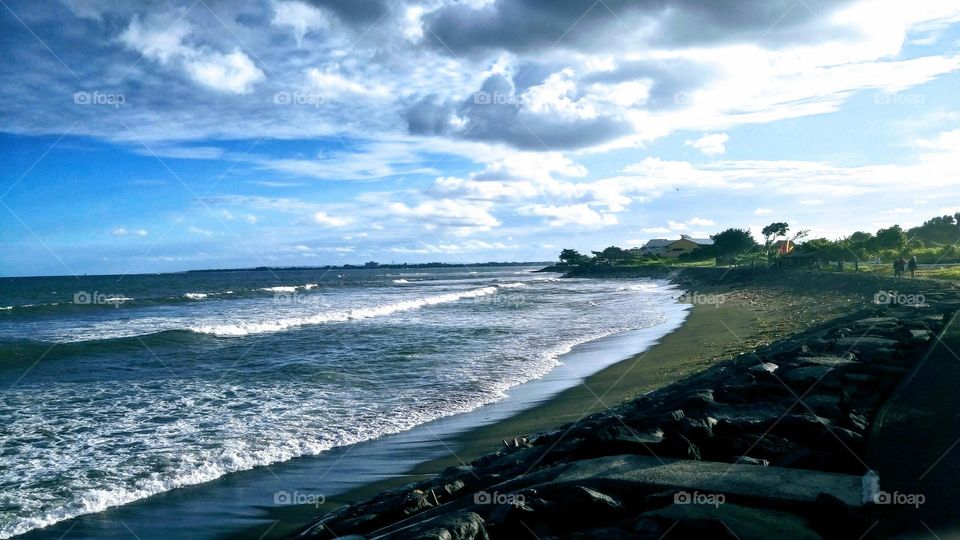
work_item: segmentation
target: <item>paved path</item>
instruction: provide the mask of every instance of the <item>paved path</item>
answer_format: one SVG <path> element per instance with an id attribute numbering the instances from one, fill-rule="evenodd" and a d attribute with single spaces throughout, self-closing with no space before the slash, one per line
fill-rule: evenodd
<path id="1" fill-rule="evenodd" d="M 941 338 L 907 377 L 903 380 L 875 420 L 869 451 L 870 465 L 879 472 L 881 490 L 889 495 L 890 505 L 878 506 L 874 535 L 908 538 L 960 538 L 960 318 L 956 314 L 949 322 Z"/>

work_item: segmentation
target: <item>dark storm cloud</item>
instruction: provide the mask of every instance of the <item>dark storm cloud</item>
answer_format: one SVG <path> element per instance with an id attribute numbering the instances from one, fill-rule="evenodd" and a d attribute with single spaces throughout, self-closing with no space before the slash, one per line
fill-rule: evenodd
<path id="1" fill-rule="evenodd" d="M 436 36 L 437 46 L 450 49 L 456 53 L 495 48 L 523 52 L 546 48 L 560 42 L 562 46 L 598 50 L 621 44 L 660 46 L 700 45 L 721 42 L 754 41 L 761 39 L 774 44 L 810 39 L 809 30 L 821 25 L 831 12 L 852 2 L 852 0 L 744 0 L 735 2 L 712 0 L 608 0 L 598 3 L 591 0 L 502 0 L 478 9 L 461 3 L 447 5 L 426 17 L 430 36 Z"/>
<path id="2" fill-rule="evenodd" d="M 626 121 L 612 117 L 601 117 L 585 119 L 564 119 L 552 114 L 532 114 L 524 108 L 512 82 L 505 75 L 494 75 L 485 80 L 479 91 L 460 103 L 441 102 L 434 96 L 425 97 L 409 106 L 404 115 L 409 129 L 413 134 L 450 136 L 470 140 L 503 143 L 520 149 L 546 151 L 580 148 L 602 143 L 630 133 L 632 129 Z"/>
<path id="3" fill-rule="evenodd" d="M 343 20 L 349 23 L 373 23 L 382 18 L 392 7 L 384 0 L 306 0 L 311 5 L 331 11 L 337 15 Z"/>

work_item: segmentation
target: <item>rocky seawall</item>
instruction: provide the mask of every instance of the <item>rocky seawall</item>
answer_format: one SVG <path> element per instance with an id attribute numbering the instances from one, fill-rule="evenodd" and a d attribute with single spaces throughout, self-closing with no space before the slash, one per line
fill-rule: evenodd
<path id="1" fill-rule="evenodd" d="M 503 450 L 448 470 L 431 479 L 385 492 L 369 500 L 340 508 L 319 518 L 295 538 L 422 538 L 441 539 L 526 538 L 766 538 L 774 531 L 785 538 L 858 538 L 869 531 L 882 484 L 866 463 L 872 423 L 879 409 L 898 384 L 924 356 L 957 308 L 954 292 L 935 291 L 929 286 L 937 302 L 920 306 L 882 305 L 859 310 L 721 363 L 684 380 L 546 433 L 504 442 Z M 715 282 L 720 274 L 696 271 L 696 283 Z M 678 281 L 690 283 L 695 279 L 689 272 Z M 723 280 L 738 279 L 736 274 L 724 273 Z"/>

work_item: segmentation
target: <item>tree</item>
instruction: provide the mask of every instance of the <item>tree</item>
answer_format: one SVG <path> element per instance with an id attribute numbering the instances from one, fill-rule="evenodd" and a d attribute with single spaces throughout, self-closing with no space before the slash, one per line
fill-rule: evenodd
<path id="1" fill-rule="evenodd" d="M 610 246 L 599 252 L 593 251 L 593 253 L 598 261 L 607 261 L 612 263 L 616 261 L 622 261 L 631 258 L 631 254 L 627 251 L 617 246 Z"/>
<path id="2" fill-rule="evenodd" d="M 948 244 L 956 244 L 960 239 L 960 213 L 953 215 L 946 215 L 932 218 L 926 221 L 920 226 L 909 229 L 907 232 L 908 237 L 913 238 L 918 238 L 929 244 L 945 245 Z"/>
<path id="3" fill-rule="evenodd" d="M 894 225 L 888 228 L 878 230 L 874 239 L 875 249 L 881 250 L 884 249 L 899 249 L 906 245 L 907 241 L 907 235 L 899 225 Z"/>
<path id="4" fill-rule="evenodd" d="M 781 237 L 786 237 L 789 230 L 789 225 L 785 222 L 774 222 L 762 229 L 761 233 L 764 238 L 764 249 L 769 259 L 770 257 L 770 253 L 771 247 L 776 240 Z"/>
<path id="5" fill-rule="evenodd" d="M 749 230 L 731 228 L 709 237 L 714 241 L 713 250 L 716 256 L 730 256 L 737 255 L 755 248 L 757 244 L 754 240 Z"/>
<path id="6" fill-rule="evenodd" d="M 559 255 L 559 259 L 562 263 L 570 265 L 577 265 L 584 264 L 590 261 L 590 257 L 582 254 L 576 250 L 572 249 L 563 249 Z"/>

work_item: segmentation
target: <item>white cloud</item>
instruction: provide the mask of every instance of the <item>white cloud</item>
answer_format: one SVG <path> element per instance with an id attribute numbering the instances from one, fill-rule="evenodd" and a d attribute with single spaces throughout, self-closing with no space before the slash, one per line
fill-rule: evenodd
<path id="1" fill-rule="evenodd" d="M 753 211 L 754 215 L 768 215 L 772 213 L 772 209 L 766 208 L 758 208 Z"/>
<path id="2" fill-rule="evenodd" d="M 120 36 L 120 41 L 129 47 L 138 51 L 144 56 L 149 59 L 165 63 L 176 57 L 182 56 L 189 53 L 189 49 L 183 45 L 182 40 L 192 32 L 190 27 L 182 18 L 182 15 L 155 16 L 145 25 L 138 16 L 134 16 L 126 30 Z"/>
<path id="3" fill-rule="evenodd" d="M 412 207 L 402 202 L 396 202 L 389 205 L 389 209 L 394 216 L 425 226 L 428 230 L 439 226 L 451 228 L 454 233 L 464 235 L 487 230 L 500 225 L 500 221 L 490 214 L 491 205 L 487 203 L 448 199 L 438 199 L 424 202 Z"/>
<path id="4" fill-rule="evenodd" d="M 560 227 L 568 225 L 578 225 L 588 227 L 600 227 L 618 224 L 617 217 L 611 213 L 599 213 L 585 204 L 562 206 L 554 206 L 535 204 L 519 208 L 519 212 L 524 215 L 547 217 L 549 225 L 555 227 Z"/>
<path id="5" fill-rule="evenodd" d="M 190 226 L 188 230 L 190 233 L 203 236 L 211 236 L 214 234 L 213 231 L 194 226 Z"/>
<path id="6" fill-rule="evenodd" d="M 128 47 L 138 51 L 147 58 L 165 64 L 177 61 L 194 81 L 217 91 L 238 94 L 250 93 L 253 85 L 265 79 L 264 74 L 245 53 L 237 49 L 227 54 L 187 45 L 183 42 L 194 30 L 185 20 L 184 13 L 175 13 L 153 16 L 145 24 L 139 17 L 134 16 L 127 28 L 120 36 L 120 41 Z"/>
<path id="7" fill-rule="evenodd" d="M 304 37 L 311 31 L 323 29 L 329 27 L 329 22 L 325 14 L 320 10 L 302 2 L 296 1 L 283 1 L 274 3 L 275 14 L 271 24 L 280 27 L 287 27 L 293 30 L 298 47 L 302 47 Z"/>
<path id="8" fill-rule="evenodd" d="M 326 227 L 342 227 L 349 224 L 350 220 L 346 218 L 332 216 L 323 211 L 318 211 L 313 214 L 312 218 L 314 222 Z"/>
<path id="9" fill-rule="evenodd" d="M 144 229 L 137 229 L 129 230 L 124 227 L 117 227 L 110 231 L 111 235 L 116 236 L 125 236 L 129 235 L 140 236 L 147 236 L 148 232 Z"/>
<path id="10" fill-rule="evenodd" d="M 237 94 L 245 94 L 251 92 L 253 85 L 265 79 L 263 72 L 258 68 L 248 56 L 238 49 L 228 54 L 212 53 L 201 55 L 186 62 L 186 69 L 193 79 L 201 84 L 218 91 Z"/>
<path id="11" fill-rule="evenodd" d="M 668 223 L 669 230 L 674 231 L 685 231 L 697 226 L 712 226 L 716 223 L 709 219 L 694 217 L 686 221 L 678 222 L 671 220 Z"/>
<path id="12" fill-rule="evenodd" d="M 726 149 L 725 144 L 729 140 L 729 136 L 725 133 L 715 133 L 706 135 L 696 140 L 687 140 L 685 143 L 686 146 L 690 146 L 709 156 L 719 155 L 725 153 Z"/>

